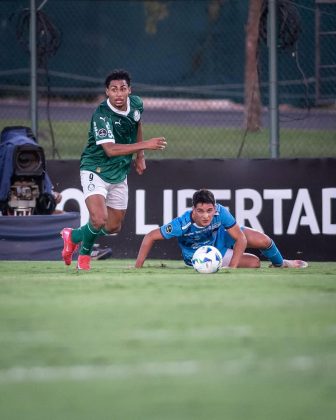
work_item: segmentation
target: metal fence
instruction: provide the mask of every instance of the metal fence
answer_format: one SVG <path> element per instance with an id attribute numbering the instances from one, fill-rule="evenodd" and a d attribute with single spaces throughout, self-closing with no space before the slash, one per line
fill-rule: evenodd
<path id="1" fill-rule="evenodd" d="M 162 134 L 168 139 L 168 147 L 161 155 L 148 153 L 149 158 L 269 158 L 269 100 L 267 30 L 267 0 L 177 0 L 173 1 L 69 0 L 41 0 L 37 2 L 38 102 L 38 141 L 43 147 L 48 158 L 78 158 L 86 141 L 91 114 L 99 102 L 104 99 L 104 78 L 113 68 L 125 68 L 131 72 L 133 93 L 140 95 L 144 100 L 145 110 L 143 117 L 145 138 Z M 336 0 L 278 0 L 278 70 L 280 157 L 336 157 Z M 29 0 L 2 1 L 0 3 L 0 128 L 13 125 L 30 125 Z M 256 28 L 252 8 L 259 5 L 258 34 L 255 53 L 257 75 L 251 88 L 251 75 L 247 68 L 249 47 L 249 28 Z M 255 125 L 249 125 L 248 121 L 256 108 L 247 106 L 251 89 L 259 100 L 259 113 L 253 116 Z"/>

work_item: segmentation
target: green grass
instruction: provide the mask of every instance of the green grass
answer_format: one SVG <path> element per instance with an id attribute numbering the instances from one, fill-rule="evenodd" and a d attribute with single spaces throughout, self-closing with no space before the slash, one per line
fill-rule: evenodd
<path id="1" fill-rule="evenodd" d="M 336 263 L 314 263 L 306 270 L 280 270 L 263 267 L 259 270 L 224 270 L 213 275 L 201 275 L 175 261 L 149 261 L 141 271 L 130 268 L 134 261 L 93 261 L 93 271 L 76 273 L 73 267 L 67 268 L 60 262 L 0 262 L 0 418 L 4 420 L 89 420 L 93 419 L 142 420 L 223 420 L 334 420 L 336 407 Z"/>
<path id="2" fill-rule="evenodd" d="M 212 127 L 200 127 L 165 125 L 155 125 L 145 124 L 144 129 L 144 139 L 163 135 L 167 138 L 168 146 L 164 152 L 146 152 L 147 158 L 181 158 L 185 159 L 200 158 L 237 158 L 244 135 L 244 131 L 240 129 L 232 129 Z M 336 131 L 298 130 L 281 129 L 280 134 L 280 156 L 284 158 L 299 157 L 336 157 Z M 56 148 L 61 158 L 65 159 L 70 158 L 78 159 L 87 141 L 88 122 L 64 122 L 54 121 L 52 125 L 55 138 Z M 269 147 L 269 133 L 266 128 L 257 133 L 248 133 L 244 142 L 241 157 L 250 158 L 266 158 L 270 156 Z M 39 142 L 43 147 L 48 158 L 52 157 L 51 137 L 49 127 L 46 121 L 41 121 L 39 125 Z M 30 125 L 29 121 L 21 120 L 0 120 L 1 126 L 20 125 Z"/>

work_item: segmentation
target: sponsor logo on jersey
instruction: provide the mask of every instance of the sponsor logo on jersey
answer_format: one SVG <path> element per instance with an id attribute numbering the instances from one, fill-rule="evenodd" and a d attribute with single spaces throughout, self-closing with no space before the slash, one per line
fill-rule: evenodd
<path id="1" fill-rule="evenodd" d="M 135 110 L 133 116 L 134 121 L 136 121 L 136 122 L 140 120 L 140 112 L 139 110 Z"/>
<path id="2" fill-rule="evenodd" d="M 98 136 L 98 131 L 96 122 L 94 120 L 93 127 L 96 137 Z"/>
<path id="3" fill-rule="evenodd" d="M 119 118 L 119 121 L 115 121 L 115 125 L 117 125 L 121 126 L 121 121 Z"/>
<path id="4" fill-rule="evenodd" d="M 220 222 L 214 222 L 216 223 L 212 223 L 212 229 L 215 230 L 216 228 L 216 230 L 220 228 L 218 227 L 220 227 L 222 223 Z"/>
<path id="5" fill-rule="evenodd" d="M 88 186 L 88 190 L 91 191 L 95 190 L 95 185 L 92 183 L 91 182 Z"/>
<path id="6" fill-rule="evenodd" d="M 107 133 L 107 130 L 103 128 L 101 128 L 100 130 L 99 128 L 98 135 L 98 136 L 102 138 L 105 137 L 106 137 Z"/>
<path id="7" fill-rule="evenodd" d="M 105 123 L 106 121 L 106 117 L 100 117 L 100 119 L 104 121 Z"/>
<path id="8" fill-rule="evenodd" d="M 113 135 L 110 123 L 107 120 L 106 124 L 107 134 L 108 138 L 112 139 L 113 137 Z"/>
<path id="9" fill-rule="evenodd" d="M 171 233 L 173 229 L 171 224 L 168 224 L 165 229 L 166 231 L 166 233 Z"/>

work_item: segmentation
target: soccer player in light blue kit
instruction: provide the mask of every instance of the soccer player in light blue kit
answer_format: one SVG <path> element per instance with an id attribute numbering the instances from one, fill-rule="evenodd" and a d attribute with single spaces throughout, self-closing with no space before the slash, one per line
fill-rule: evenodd
<path id="1" fill-rule="evenodd" d="M 198 248 L 204 245 L 209 245 L 217 247 L 223 256 L 222 266 L 233 268 L 260 268 L 260 260 L 256 255 L 244 252 L 246 248 L 258 249 L 264 257 L 270 260 L 271 267 L 304 268 L 309 265 L 303 260 L 287 260 L 283 258 L 273 240 L 263 233 L 247 227 L 239 227 L 233 215 L 223 206 L 216 203 L 212 192 L 204 188 L 195 192 L 192 201 L 193 205 L 192 210 L 188 210 L 181 216 L 174 219 L 169 223 L 146 234 L 141 245 L 135 265 L 136 268 L 141 268 L 149 253 L 155 241 L 164 239 L 177 238 L 185 264 L 191 266 L 191 260 L 194 253 Z"/>

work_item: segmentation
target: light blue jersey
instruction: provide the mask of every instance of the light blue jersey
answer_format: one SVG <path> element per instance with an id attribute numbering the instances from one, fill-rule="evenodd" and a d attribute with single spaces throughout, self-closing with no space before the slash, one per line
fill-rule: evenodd
<path id="1" fill-rule="evenodd" d="M 216 204 L 216 212 L 210 225 L 206 227 L 201 227 L 195 224 L 191 218 L 192 210 L 187 211 L 181 216 L 174 219 L 160 228 L 162 234 L 165 239 L 176 238 L 181 249 L 183 258 L 187 265 L 191 265 L 191 259 L 196 249 L 204 245 L 212 245 L 219 249 L 222 255 L 225 255 L 225 253 L 228 248 L 232 248 L 235 242 L 233 238 L 228 234 L 226 230 L 232 227 L 236 224 L 236 220 L 228 210 L 223 206 L 219 204 Z"/>

